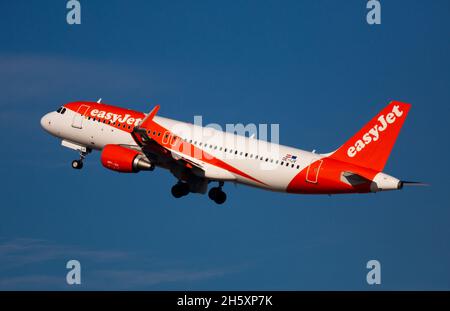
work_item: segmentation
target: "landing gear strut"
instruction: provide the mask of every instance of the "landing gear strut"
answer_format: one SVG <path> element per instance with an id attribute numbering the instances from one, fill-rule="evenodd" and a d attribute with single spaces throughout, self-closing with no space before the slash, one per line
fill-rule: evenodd
<path id="1" fill-rule="evenodd" d="M 219 185 L 220 186 L 211 188 L 209 192 L 208 193 L 209 198 L 215 202 L 217 204 L 223 204 L 226 200 L 227 197 L 225 192 L 223 192 L 222 188 L 224 184 L 224 182 L 219 182 Z"/>
<path id="2" fill-rule="evenodd" d="M 72 168 L 77 169 L 82 169 L 83 165 L 83 162 L 87 154 L 87 152 L 80 152 L 80 159 L 78 160 L 73 160 L 72 163 Z"/>
<path id="3" fill-rule="evenodd" d="M 184 182 L 182 182 L 180 181 L 172 187 L 171 191 L 172 195 L 176 198 L 180 198 L 189 194 L 190 189 L 189 188 L 189 184 Z"/>

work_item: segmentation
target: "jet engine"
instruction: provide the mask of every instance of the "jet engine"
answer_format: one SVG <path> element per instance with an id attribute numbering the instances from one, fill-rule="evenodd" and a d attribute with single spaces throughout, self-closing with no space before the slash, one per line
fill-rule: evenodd
<path id="1" fill-rule="evenodd" d="M 107 144 L 103 149 L 101 156 L 101 162 L 103 166 L 111 170 L 124 173 L 134 173 L 138 172 L 142 170 L 153 170 L 154 166 L 145 156 L 138 151 L 117 145 Z"/>

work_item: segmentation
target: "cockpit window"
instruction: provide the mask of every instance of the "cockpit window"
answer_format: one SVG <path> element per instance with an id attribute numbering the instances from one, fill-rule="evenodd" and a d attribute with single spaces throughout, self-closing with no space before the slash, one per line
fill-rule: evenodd
<path id="1" fill-rule="evenodd" d="M 57 113 L 64 114 L 66 112 L 66 108 L 62 106 L 60 107 L 56 110 Z"/>

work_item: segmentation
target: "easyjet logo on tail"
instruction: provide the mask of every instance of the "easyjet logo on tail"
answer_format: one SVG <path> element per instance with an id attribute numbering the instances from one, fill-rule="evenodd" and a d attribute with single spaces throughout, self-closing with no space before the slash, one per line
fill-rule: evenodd
<path id="1" fill-rule="evenodd" d="M 399 105 L 394 105 L 391 112 L 390 112 L 385 115 L 381 115 L 378 119 L 378 123 L 371 128 L 361 138 L 356 141 L 354 145 L 349 147 L 347 151 L 348 157 L 352 158 L 356 156 L 358 152 L 365 148 L 365 146 L 371 143 L 379 140 L 382 132 L 383 132 L 400 117 L 403 115 L 403 111 L 401 111 Z"/>

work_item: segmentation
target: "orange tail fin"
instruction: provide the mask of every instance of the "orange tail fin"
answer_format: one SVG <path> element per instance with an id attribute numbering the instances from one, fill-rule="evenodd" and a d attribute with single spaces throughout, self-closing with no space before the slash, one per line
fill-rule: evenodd
<path id="1" fill-rule="evenodd" d="M 368 168 L 378 171 L 382 171 L 386 163 L 397 137 L 410 109 L 410 104 L 400 102 L 396 101 L 392 101 L 375 117 L 369 122 L 349 140 L 331 155 L 330 158 Z"/>

